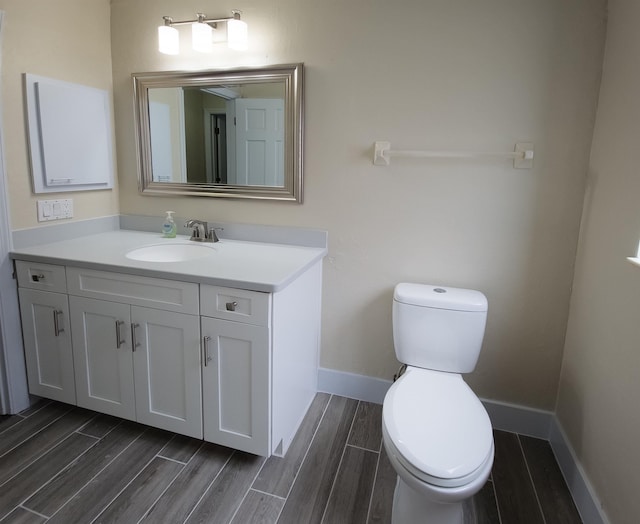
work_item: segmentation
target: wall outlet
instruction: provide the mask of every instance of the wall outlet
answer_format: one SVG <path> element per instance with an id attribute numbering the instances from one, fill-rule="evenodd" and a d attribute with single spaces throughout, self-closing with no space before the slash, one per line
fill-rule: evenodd
<path id="1" fill-rule="evenodd" d="M 73 199 L 58 199 L 56 200 L 37 200 L 38 218 L 39 222 L 63 219 L 73 217 Z"/>

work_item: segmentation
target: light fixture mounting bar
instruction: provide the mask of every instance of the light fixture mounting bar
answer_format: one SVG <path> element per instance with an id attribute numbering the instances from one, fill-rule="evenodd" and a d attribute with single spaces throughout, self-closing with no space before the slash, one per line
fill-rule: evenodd
<path id="1" fill-rule="evenodd" d="M 215 24 L 219 22 L 227 22 L 231 20 L 240 20 L 240 11 L 232 10 L 233 16 L 229 17 L 219 18 L 206 18 L 206 15 L 201 13 L 197 13 L 197 19 L 174 21 L 171 17 L 167 16 L 163 16 L 164 24 L 170 26 L 178 26 L 191 24 L 196 23 L 200 23 Z"/>

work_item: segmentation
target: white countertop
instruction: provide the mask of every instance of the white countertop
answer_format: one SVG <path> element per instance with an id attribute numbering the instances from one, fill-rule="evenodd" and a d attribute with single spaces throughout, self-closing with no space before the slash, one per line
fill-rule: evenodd
<path id="1" fill-rule="evenodd" d="M 165 243 L 177 243 L 194 244 L 188 236 L 180 235 L 172 239 L 163 238 L 160 234 L 125 230 L 117 230 L 46 244 L 15 249 L 10 253 L 13 259 L 96 269 L 138 275 L 267 292 L 275 292 L 281 290 L 326 254 L 326 248 L 307 247 L 223 239 L 216 243 L 197 243 L 204 248 L 211 249 L 211 256 L 180 262 L 152 262 L 132 260 L 125 256 L 127 252 L 140 247 Z"/>

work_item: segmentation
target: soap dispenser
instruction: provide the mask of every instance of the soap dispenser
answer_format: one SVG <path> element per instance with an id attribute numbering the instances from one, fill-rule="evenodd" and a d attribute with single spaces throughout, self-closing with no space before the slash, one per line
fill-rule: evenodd
<path id="1" fill-rule="evenodd" d="M 175 222 L 172 216 L 174 212 L 172 211 L 166 211 L 166 216 L 163 225 L 162 230 L 164 238 L 176 238 L 177 227 Z"/>

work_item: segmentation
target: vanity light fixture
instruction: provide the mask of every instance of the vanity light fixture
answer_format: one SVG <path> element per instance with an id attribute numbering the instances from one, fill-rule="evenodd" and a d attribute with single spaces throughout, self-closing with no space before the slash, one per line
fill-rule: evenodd
<path id="1" fill-rule="evenodd" d="M 179 34 L 176 26 L 191 25 L 192 31 L 192 47 L 195 51 L 204 52 L 211 52 L 213 47 L 213 30 L 217 28 L 217 24 L 224 22 L 227 26 L 227 45 L 230 49 L 239 50 L 246 50 L 248 32 L 246 23 L 241 20 L 241 11 L 233 10 L 231 17 L 221 18 L 208 18 L 202 13 L 197 13 L 197 18 L 193 20 L 175 21 L 170 16 L 164 16 L 164 25 L 158 27 L 159 52 L 176 56 L 179 52 Z"/>

